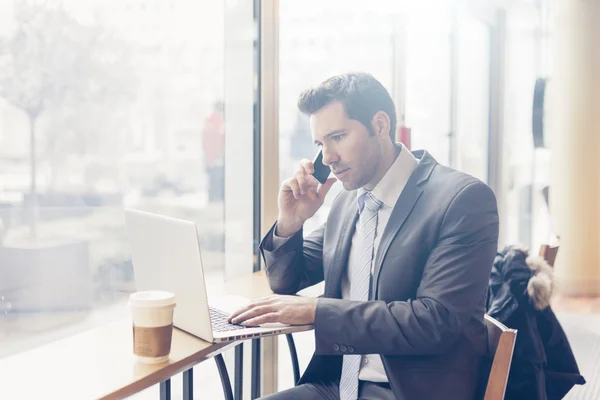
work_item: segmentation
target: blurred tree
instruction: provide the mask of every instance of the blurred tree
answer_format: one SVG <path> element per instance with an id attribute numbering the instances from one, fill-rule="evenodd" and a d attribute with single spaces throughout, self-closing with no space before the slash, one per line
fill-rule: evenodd
<path id="1" fill-rule="evenodd" d="M 103 27 L 96 25 L 83 25 L 71 16 L 60 3 L 20 1 L 15 3 L 15 30 L 8 38 L 0 39 L 0 96 L 27 115 L 29 124 L 31 181 L 29 205 L 31 213 L 30 222 L 32 236 L 37 236 L 38 203 L 36 141 L 36 124 L 42 114 L 51 113 L 47 133 L 53 135 L 46 140 L 46 150 L 58 150 L 51 159 L 57 160 L 64 159 L 64 146 L 84 152 L 91 148 L 108 147 L 112 144 L 101 136 L 106 129 L 115 128 L 115 117 L 125 112 L 116 105 L 124 101 L 131 101 L 136 93 L 133 68 L 129 60 L 128 45 Z"/>

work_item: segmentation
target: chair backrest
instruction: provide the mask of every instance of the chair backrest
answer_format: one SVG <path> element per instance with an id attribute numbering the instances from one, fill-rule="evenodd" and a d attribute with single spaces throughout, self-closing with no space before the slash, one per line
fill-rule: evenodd
<path id="1" fill-rule="evenodd" d="M 485 314 L 485 320 L 488 336 L 488 353 L 493 356 L 493 361 L 489 376 L 485 393 L 484 400 L 500 400 L 504 399 L 512 358 L 517 332 L 516 330 L 508 328 L 500 322 Z"/>
<path id="2" fill-rule="evenodd" d="M 544 244 L 540 246 L 539 255 L 552 267 L 554 266 L 555 260 L 559 249 L 559 245 L 550 245 Z"/>

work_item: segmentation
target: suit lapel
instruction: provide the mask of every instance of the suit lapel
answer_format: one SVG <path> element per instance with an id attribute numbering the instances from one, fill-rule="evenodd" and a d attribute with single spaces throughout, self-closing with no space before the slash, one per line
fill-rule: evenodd
<path id="1" fill-rule="evenodd" d="M 352 239 L 358 217 L 358 208 L 356 198 L 356 192 L 354 191 L 349 193 L 349 197 L 344 207 L 343 219 L 336 234 L 339 239 L 336 244 L 331 265 L 325 278 L 325 283 L 324 296 L 330 298 L 341 298 L 341 281 L 342 275 L 346 269 L 349 257 Z"/>
<path id="2" fill-rule="evenodd" d="M 411 213 L 423 191 L 420 185 L 427 180 L 437 163 L 435 159 L 425 151 L 417 151 L 413 153 L 420 161 L 417 167 L 412 174 L 398 199 L 387 224 L 384 229 L 374 262 L 372 285 L 370 292 L 370 299 L 376 299 L 379 276 L 385 256 L 390 246 Z"/>

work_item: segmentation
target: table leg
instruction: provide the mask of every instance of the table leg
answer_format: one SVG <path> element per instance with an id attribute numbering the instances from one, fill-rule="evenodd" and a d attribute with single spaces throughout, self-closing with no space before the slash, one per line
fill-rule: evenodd
<path id="1" fill-rule="evenodd" d="M 230 380 L 224 360 L 221 354 L 214 357 L 218 368 L 222 384 L 224 395 L 226 400 L 234 400 Z"/>
<path id="2" fill-rule="evenodd" d="M 300 379 L 300 374 L 298 358 L 294 340 L 292 334 L 286 334 L 286 337 L 288 344 L 292 361 L 293 372 L 294 378 L 294 384 L 297 385 Z"/>
<path id="3" fill-rule="evenodd" d="M 193 368 L 189 369 L 183 373 L 183 400 L 193 400 Z"/>
<path id="4" fill-rule="evenodd" d="M 251 386 L 251 399 L 256 399 L 260 397 L 261 393 L 261 354 L 261 339 L 252 339 L 252 355 Z"/>
<path id="5" fill-rule="evenodd" d="M 244 349 L 243 346 L 243 342 L 235 347 L 235 356 L 234 377 L 235 381 L 234 382 L 234 396 L 235 400 L 242 400 L 243 394 L 243 353 Z"/>
<path id="6" fill-rule="evenodd" d="M 161 382 L 160 385 L 160 400 L 171 400 L 171 381 L 172 380 L 168 379 L 166 380 Z"/>

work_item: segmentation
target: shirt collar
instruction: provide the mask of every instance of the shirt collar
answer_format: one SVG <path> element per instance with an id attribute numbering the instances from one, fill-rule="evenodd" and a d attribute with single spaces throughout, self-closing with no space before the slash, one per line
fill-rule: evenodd
<path id="1" fill-rule="evenodd" d="M 396 159 L 380 181 L 376 185 L 372 191 L 373 195 L 378 199 L 382 201 L 384 206 L 393 208 L 412 173 L 416 168 L 418 164 L 418 160 L 414 156 L 404 145 L 399 143 L 400 152 Z M 357 191 L 357 197 L 360 198 L 367 190 L 360 187 Z"/>

